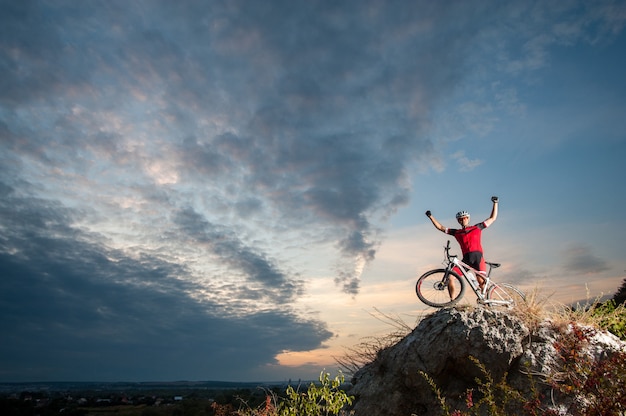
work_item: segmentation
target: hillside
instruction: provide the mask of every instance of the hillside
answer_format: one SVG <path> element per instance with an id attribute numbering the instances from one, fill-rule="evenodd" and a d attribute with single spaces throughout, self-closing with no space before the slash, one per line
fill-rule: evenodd
<path id="1" fill-rule="evenodd" d="M 398 343 L 379 352 L 375 360 L 355 373 L 349 393 L 355 396 L 354 416 L 383 416 L 442 415 L 447 405 L 448 415 L 458 408 L 458 414 L 496 414 L 496 406 L 502 409 L 502 414 L 578 415 L 603 414 L 623 414 L 626 352 L 626 344 L 610 333 L 593 330 L 567 321 L 539 320 L 518 312 L 479 308 L 442 309 L 423 319 L 415 329 Z M 434 392 L 439 389 L 440 399 Z"/>

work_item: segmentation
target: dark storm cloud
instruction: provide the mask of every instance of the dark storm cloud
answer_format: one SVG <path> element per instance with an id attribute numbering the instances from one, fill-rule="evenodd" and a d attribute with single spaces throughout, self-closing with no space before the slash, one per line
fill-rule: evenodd
<path id="1" fill-rule="evenodd" d="M 0 241 L 0 314 L 3 318 L 0 327 L 4 339 L 0 346 L 0 379 L 7 380 L 53 379 L 58 380 L 117 379 L 155 379 L 189 377 L 197 379 L 216 377 L 227 379 L 241 377 L 245 372 L 274 361 L 275 355 L 285 349 L 304 350 L 318 347 L 330 334 L 322 323 L 299 318 L 288 311 L 268 310 L 236 316 L 226 313 L 227 305 L 199 299 L 193 293 L 208 288 L 199 286 L 184 278 L 190 273 L 185 267 L 148 255 L 131 258 L 118 251 L 109 249 L 101 242 L 101 236 L 84 232 L 71 225 L 79 214 L 50 201 L 20 195 L 9 186 L 1 184 L 0 223 L 2 230 Z"/>

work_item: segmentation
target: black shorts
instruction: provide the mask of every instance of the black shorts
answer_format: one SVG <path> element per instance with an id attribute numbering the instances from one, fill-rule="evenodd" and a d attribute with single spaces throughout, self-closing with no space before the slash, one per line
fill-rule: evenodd
<path id="1" fill-rule="evenodd" d="M 481 270 L 480 267 L 483 257 L 483 256 L 482 252 L 478 251 L 472 251 L 474 252 L 469 252 L 464 255 L 462 261 L 477 270 Z"/>

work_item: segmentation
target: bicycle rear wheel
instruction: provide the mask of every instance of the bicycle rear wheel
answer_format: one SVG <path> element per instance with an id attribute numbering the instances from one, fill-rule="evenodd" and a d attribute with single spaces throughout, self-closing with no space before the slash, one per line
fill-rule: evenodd
<path id="1" fill-rule="evenodd" d="M 491 301 L 490 306 L 498 306 L 513 307 L 525 303 L 525 294 L 514 286 L 508 283 L 502 283 L 498 284 L 494 283 L 488 290 L 486 296 L 487 300 Z"/>
<path id="2" fill-rule="evenodd" d="M 417 280 L 416 287 L 416 293 L 419 299 L 424 303 L 433 307 L 447 307 L 456 304 L 463 296 L 465 289 L 465 285 L 463 280 L 456 272 L 452 271 L 447 272 L 446 269 L 436 269 L 425 273 Z M 449 287 L 450 282 L 454 290 L 451 296 Z M 447 280 L 445 274 L 448 273 Z"/>

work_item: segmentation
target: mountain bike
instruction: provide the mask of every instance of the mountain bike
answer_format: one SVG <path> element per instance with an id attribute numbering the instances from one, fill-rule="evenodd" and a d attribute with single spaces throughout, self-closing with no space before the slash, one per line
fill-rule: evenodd
<path id="1" fill-rule="evenodd" d="M 490 279 L 491 270 L 500 267 L 500 263 L 485 262 L 489 267 L 488 272 L 479 271 L 458 259 L 457 255 L 450 254 L 450 240 L 444 248 L 445 256 L 443 264 L 447 267 L 428 271 L 418 278 L 416 285 L 416 292 L 419 299 L 427 305 L 440 308 L 452 306 L 459 302 L 465 293 L 467 283 L 476 295 L 478 303 L 489 306 L 495 306 L 512 307 L 525 301 L 525 294 L 514 286 L 508 283 L 496 283 Z M 475 276 L 481 274 L 484 280 L 482 289 Z"/>

